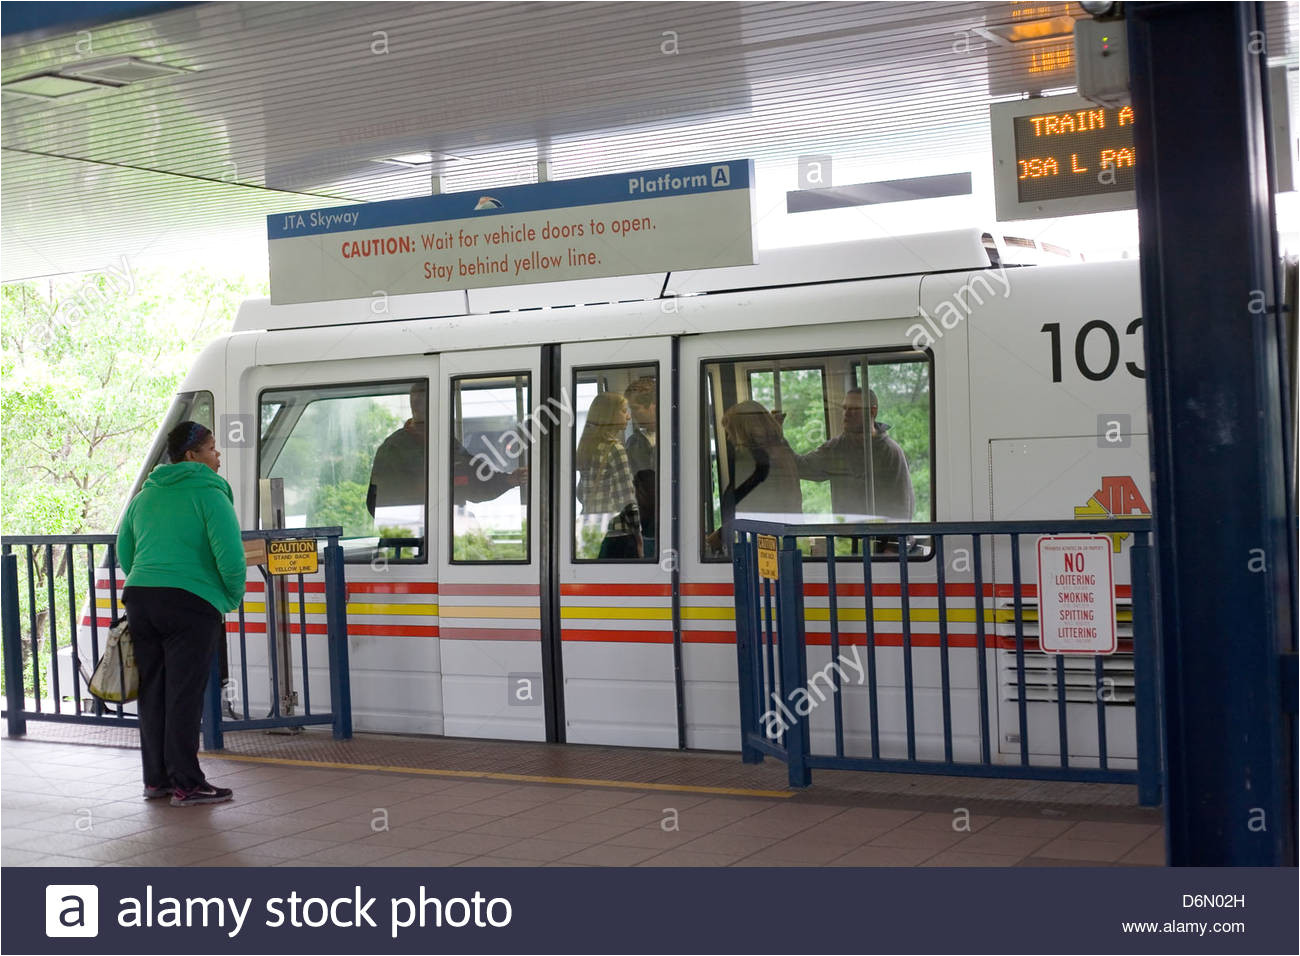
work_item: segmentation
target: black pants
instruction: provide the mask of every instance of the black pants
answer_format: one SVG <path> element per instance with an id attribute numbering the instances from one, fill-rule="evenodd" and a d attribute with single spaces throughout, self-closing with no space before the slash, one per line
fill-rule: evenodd
<path id="1" fill-rule="evenodd" d="M 197 761 L 203 700 L 214 651 L 223 626 L 223 617 L 210 603 L 183 589 L 133 586 L 125 590 L 124 597 L 140 680 L 138 708 L 144 783 L 152 787 L 170 786 L 188 790 L 202 785 L 206 781 Z"/>

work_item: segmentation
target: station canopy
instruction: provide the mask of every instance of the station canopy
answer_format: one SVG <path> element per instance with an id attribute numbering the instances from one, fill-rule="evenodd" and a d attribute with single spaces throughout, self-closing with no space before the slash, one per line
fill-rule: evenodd
<path id="1" fill-rule="evenodd" d="M 85 4 L 126 10 L 129 20 L 24 25 L 6 4 L 2 64 L 2 280 L 101 269 L 119 257 L 257 245 L 269 213 L 535 182 L 540 159 L 550 180 L 750 157 L 783 206 L 785 190 L 797 189 L 799 156 L 831 156 L 834 184 L 892 180 L 912 175 L 972 172 L 978 194 L 989 176 L 989 102 L 1074 87 L 1072 18 L 1084 15 L 1075 3 L 295 3 Z M 1295 6 L 1268 2 L 1270 58 L 1295 65 L 1297 51 Z"/>

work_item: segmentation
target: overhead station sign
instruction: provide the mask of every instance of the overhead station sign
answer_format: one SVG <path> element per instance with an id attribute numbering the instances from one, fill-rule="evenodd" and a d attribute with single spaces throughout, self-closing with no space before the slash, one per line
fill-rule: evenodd
<path id="1" fill-rule="evenodd" d="M 282 304 L 488 287 L 752 264 L 752 160 L 661 169 L 267 216 L 272 304 Z"/>
<path id="2" fill-rule="evenodd" d="M 1116 617 L 1113 593 L 1111 540 L 1101 535 L 1083 536 L 1044 536 L 1038 539 L 1038 584 L 1040 647 L 1046 653 L 1108 655 L 1117 649 Z"/>
<path id="3" fill-rule="evenodd" d="M 1134 208 L 1136 156 L 1133 139 L 1134 113 L 1129 105 L 1119 109 L 1102 107 L 1071 94 L 994 104 L 991 108 L 995 192 L 998 220 L 1044 218 Z"/>

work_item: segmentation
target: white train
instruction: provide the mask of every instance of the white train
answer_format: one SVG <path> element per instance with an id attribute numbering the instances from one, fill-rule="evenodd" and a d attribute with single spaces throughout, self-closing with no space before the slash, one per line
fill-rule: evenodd
<path id="1" fill-rule="evenodd" d="M 1143 514 L 1150 499 L 1137 262 L 1085 264 L 974 230 L 765 252 L 755 266 L 519 287 L 286 306 L 246 301 L 231 333 L 208 346 L 189 374 L 139 479 L 160 459 L 166 429 L 189 417 L 215 426 L 243 527 L 259 528 L 259 478 L 282 477 L 288 526 L 345 526 L 352 697 L 356 730 L 535 740 L 556 739 L 585 743 L 735 750 L 739 745 L 731 565 L 715 548 L 728 472 L 721 420 L 727 408 L 748 398 L 783 414 L 785 437 L 799 455 L 842 433 L 846 393 L 866 379 L 909 462 L 917 520 L 997 520 Z M 574 462 L 598 391 L 637 394 L 620 437 L 641 442 L 637 495 L 641 534 L 605 514 Z M 951 541 L 947 575 L 955 758 L 977 760 L 979 727 L 974 638 L 976 598 Z M 918 757 L 942 756 L 934 558 L 918 554 L 910 563 Z M 884 755 L 905 752 L 897 557 L 873 564 L 881 690 L 880 734 Z M 1126 556 L 1116 554 L 1121 650 L 1106 660 L 1108 749 L 1114 767 L 1131 766 L 1134 750 Z M 1014 654 L 1002 649 L 988 655 L 994 759 L 1019 760 Z M 1056 684 L 1049 658 L 1029 652 L 1030 754 L 1056 754 Z M 1096 688 L 1092 660 L 1070 664 L 1071 762 L 1096 759 Z M 811 556 L 805 567 L 810 671 L 829 660 L 825 564 Z M 841 640 L 861 641 L 865 626 L 860 564 L 839 563 Z M 996 616 L 998 635 L 1012 634 L 1006 549 L 986 557 L 984 606 Z M 421 468 L 414 495 L 374 460 L 380 443 L 393 433 Z M 868 753 L 866 688 L 850 687 L 844 705 L 847 753 Z M 249 573 L 249 667 L 265 661 L 261 575 Z M 825 481 L 799 481 L 803 514 L 825 521 L 833 506 Z M 312 651 L 312 701 L 328 702 L 324 646 Z M 308 592 L 309 642 L 322 642 L 323 606 Z M 831 715 L 814 712 L 814 749 L 829 751 Z M 1025 552 L 1026 605 L 1033 608 L 1033 550 Z"/>

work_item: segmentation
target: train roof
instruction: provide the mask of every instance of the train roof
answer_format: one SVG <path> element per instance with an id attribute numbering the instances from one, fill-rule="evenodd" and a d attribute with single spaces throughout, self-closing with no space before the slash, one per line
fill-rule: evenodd
<path id="1" fill-rule="evenodd" d="M 454 290 L 386 297 L 380 307 L 378 297 L 275 306 L 266 299 L 251 299 L 242 303 L 232 332 L 299 329 L 386 321 L 449 317 L 651 299 L 751 289 L 980 269 L 1005 261 L 1007 248 L 979 227 L 920 235 L 891 237 L 790 248 L 760 250 L 755 265 L 463 290 Z"/>

